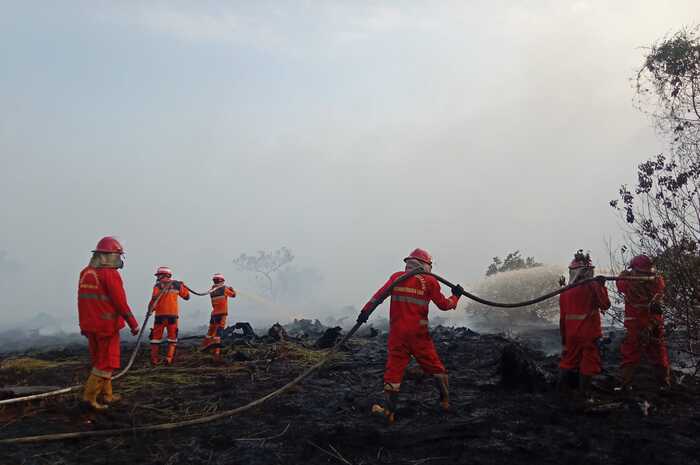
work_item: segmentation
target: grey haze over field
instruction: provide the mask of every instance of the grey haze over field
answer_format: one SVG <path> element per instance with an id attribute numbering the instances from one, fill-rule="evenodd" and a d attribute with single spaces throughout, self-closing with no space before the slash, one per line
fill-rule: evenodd
<path id="1" fill-rule="evenodd" d="M 295 252 L 297 268 L 314 268 L 324 278 L 292 301 L 265 307 L 243 297 L 232 305 L 233 319 L 265 321 L 362 305 L 415 246 L 433 252 L 437 273 L 467 284 L 480 279 L 492 257 L 517 249 L 548 264 L 566 264 L 576 248 L 590 249 L 596 262 L 607 262 L 606 238 L 620 240 L 618 219 L 608 205 L 621 183 L 634 182 L 636 163 L 665 149 L 648 119 L 634 107 L 631 82 L 647 46 L 671 32 L 700 21 L 698 0 L 681 1 L 501 1 L 308 2 L 68 2 L 0 1 L 0 293 L 0 327 L 7 328 L 43 312 L 75 329 L 77 277 L 101 235 L 116 234 L 128 249 L 124 277 L 131 306 L 142 317 L 158 264 L 173 267 L 176 277 L 200 290 L 209 286 L 211 273 L 224 272 L 234 287 L 255 292 L 255 282 L 236 270 L 231 260 L 241 254 L 287 246 Z M 180 307 L 184 325 L 206 324 L 209 300 L 195 297 Z"/>

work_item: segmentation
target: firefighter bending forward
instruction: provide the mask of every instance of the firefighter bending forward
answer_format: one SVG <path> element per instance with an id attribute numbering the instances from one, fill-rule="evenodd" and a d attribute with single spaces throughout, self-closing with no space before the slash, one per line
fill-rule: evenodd
<path id="1" fill-rule="evenodd" d="M 369 302 L 364 306 L 357 320 L 362 323 L 366 322 L 370 314 L 386 297 L 391 296 L 390 313 L 390 330 L 388 340 L 388 355 L 384 376 L 384 389 L 386 406 L 383 410 L 390 424 L 394 421 L 397 408 L 398 395 L 405 369 L 413 356 L 426 374 L 434 376 L 440 397 L 440 403 L 443 410 L 449 410 L 449 393 L 447 372 L 437 353 L 428 329 L 428 313 L 430 300 L 434 302 L 441 310 L 455 309 L 462 291 L 461 286 L 455 286 L 452 290 L 453 295 L 448 298 L 442 294 L 439 283 L 434 277 L 425 275 L 415 275 L 401 282 L 387 293 L 394 281 L 405 273 L 420 269 L 430 272 L 432 268 L 432 257 L 426 250 L 416 249 L 403 260 L 406 264 L 405 271 L 393 273 L 384 286 L 376 292 Z"/>
<path id="2" fill-rule="evenodd" d="M 664 318 L 662 313 L 661 304 L 665 288 L 665 283 L 662 276 L 656 276 L 656 271 L 651 259 L 645 255 L 639 255 L 632 259 L 628 270 L 623 271 L 620 276 L 626 276 L 655 277 L 649 281 L 618 280 L 617 284 L 618 290 L 624 295 L 625 307 L 625 314 L 624 323 L 627 333 L 621 347 L 622 359 L 622 383 L 624 389 L 630 389 L 633 379 L 634 371 L 640 362 L 642 353 L 646 356 L 648 362 L 656 367 L 660 386 L 664 388 L 670 387 L 671 379 L 669 360 L 665 337 Z"/>
<path id="3" fill-rule="evenodd" d="M 234 289 L 225 285 L 225 278 L 222 274 L 218 273 L 212 277 L 213 283 L 210 293 L 212 307 L 212 311 L 208 331 L 202 344 L 204 351 L 213 347 L 213 355 L 215 362 L 221 362 L 221 338 L 226 327 L 226 323 L 228 312 L 228 298 L 236 298 L 236 293 Z"/>
<path id="4" fill-rule="evenodd" d="M 172 272 L 170 268 L 160 266 L 155 273 L 157 280 L 154 286 L 152 297 L 149 307 L 155 314 L 154 325 L 150 333 L 151 355 L 151 363 L 155 366 L 160 364 L 160 345 L 165 332 L 167 329 L 167 342 L 166 365 L 172 365 L 177 345 L 179 312 L 178 297 L 188 301 L 191 295 L 184 283 L 172 279 Z"/>
<path id="5" fill-rule="evenodd" d="M 562 293 L 559 298 L 560 314 L 560 328 L 562 344 L 564 348 L 560 362 L 560 386 L 563 391 L 567 391 L 569 374 L 577 370 L 580 375 L 580 394 L 586 398 L 590 395 L 592 377 L 600 373 L 601 369 L 601 360 L 597 342 L 602 335 L 600 312 L 609 309 L 611 305 L 604 282 L 595 281 L 568 290 Z M 594 277 L 594 268 L 589 255 L 579 249 L 569 267 L 569 284 Z"/>
<path id="6" fill-rule="evenodd" d="M 124 251 L 120 243 L 114 237 L 104 237 L 98 242 L 88 266 L 80 272 L 78 290 L 78 310 L 81 333 L 88 338 L 92 369 L 84 389 L 83 400 L 96 410 L 102 410 L 108 407 L 98 402 L 98 396 L 102 393 L 102 401 L 107 404 L 120 400 L 120 396 L 112 392 L 112 373 L 120 367 L 120 329 L 125 327 L 125 319 L 134 335 L 138 334 L 139 326 L 128 305 L 122 279 L 118 271 L 123 265 L 122 255 Z"/>

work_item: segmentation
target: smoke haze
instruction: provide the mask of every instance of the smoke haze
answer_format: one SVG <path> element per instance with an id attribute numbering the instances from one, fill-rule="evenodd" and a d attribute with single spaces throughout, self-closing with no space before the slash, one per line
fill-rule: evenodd
<path id="1" fill-rule="evenodd" d="M 601 266 L 607 261 L 606 238 L 619 239 L 618 219 L 607 205 L 621 184 L 634 181 L 636 163 L 662 149 L 649 120 L 634 107 L 630 80 L 642 62 L 645 45 L 699 19 L 698 1 L 503 1 L 491 2 L 303 2 L 1 2 L 0 27 L 0 214 L 0 325 L 6 329 L 43 312 L 75 328 L 77 276 L 101 235 L 116 234 L 128 249 L 123 275 L 131 305 L 139 317 L 146 310 L 156 266 L 167 265 L 193 289 L 207 289 L 213 272 L 225 273 L 232 287 L 257 294 L 256 282 L 231 263 L 237 255 L 287 246 L 295 252 L 298 273 L 285 301 L 270 307 L 242 297 L 232 305 L 233 318 L 257 322 L 334 312 L 348 305 L 359 308 L 415 246 L 428 249 L 435 257 L 435 271 L 454 281 L 472 283 L 481 278 L 492 257 L 518 249 L 544 263 L 566 265 L 575 249 L 586 248 Z M 210 310 L 208 299 L 195 297 L 180 307 L 184 325 L 205 325 Z"/>

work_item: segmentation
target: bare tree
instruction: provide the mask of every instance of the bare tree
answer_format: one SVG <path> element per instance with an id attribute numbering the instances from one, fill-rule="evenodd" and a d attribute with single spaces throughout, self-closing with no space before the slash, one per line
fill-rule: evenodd
<path id="1" fill-rule="evenodd" d="M 626 185 L 621 186 L 618 198 L 609 204 L 618 211 L 625 222 L 629 244 L 620 250 L 620 261 L 624 262 L 637 253 L 644 253 L 654 258 L 657 267 L 666 276 L 667 284 L 665 315 L 668 329 L 686 337 L 688 353 L 694 354 L 699 335 L 700 307 L 700 179 L 700 28 L 684 29 L 660 41 L 649 48 L 643 65 L 635 77 L 639 108 L 651 115 L 658 131 L 668 142 L 668 153 L 656 155 L 638 165 L 636 185 L 631 188 Z"/>
<path id="2" fill-rule="evenodd" d="M 258 251 L 256 255 L 250 255 L 243 253 L 232 261 L 240 270 L 255 273 L 263 282 L 263 290 L 275 301 L 277 297 L 277 290 L 275 285 L 274 276 L 294 260 L 294 256 L 291 250 L 286 247 L 282 247 L 272 252 Z"/>

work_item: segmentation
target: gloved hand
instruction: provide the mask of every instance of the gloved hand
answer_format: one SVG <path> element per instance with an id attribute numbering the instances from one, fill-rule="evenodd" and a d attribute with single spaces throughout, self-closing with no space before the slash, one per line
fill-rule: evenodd
<path id="1" fill-rule="evenodd" d="M 357 323 L 363 324 L 367 322 L 369 317 L 369 312 L 363 311 L 361 311 L 358 316 L 357 319 Z"/>
<path id="2" fill-rule="evenodd" d="M 133 328 L 131 328 L 131 334 L 135 336 L 137 336 L 139 332 L 140 328 L 137 326 Z"/>
<path id="3" fill-rule="evenodd" d="M 459 296 L 463 295 L 464 291 L 463 287 L 459 284 L 454 286 L 451 289 L 452 295 L 459 297 Z"/>
<path id="4" fill-rule="evenodd" d="M 596 276 L 595 277 L 596 282 L 602 286 L 605 286 L 606 282 L 606 280 L 604 276 L 600 275 Z"/>

